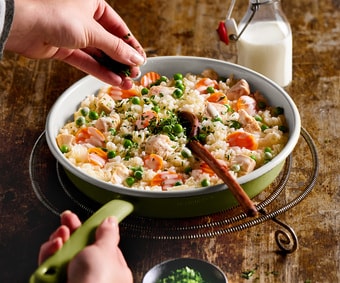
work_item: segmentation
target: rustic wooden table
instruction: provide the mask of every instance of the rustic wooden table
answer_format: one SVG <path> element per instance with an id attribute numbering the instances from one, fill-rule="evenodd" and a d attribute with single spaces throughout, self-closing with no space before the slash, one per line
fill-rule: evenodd
<path id="1" fill-rule="evenodd" d="M 339 253 L 339 214 L 340 160 L 339 156 L 340 130 L 338 120 L 340 116 L 340 46 L 340 0 L 298 0 L 282 2 L 283 8 L 291 24 L 294 38 L 293 63 L 294 71 L 292 84 L 286 89 L 299 108 L 303 126 L 312 137 L 319 155 L 319 174 L 315 187 L 300 203 L 276 217 L 294 229 L 299 240 L 297 251 L 282 255 L 275 241 L 275 232 L 282 227 L 270 220 L 236 232 L 210 236 L 188 237 L 181 239 L 152 239 L 152 234 L 131 235 L 129 225 L 122 225 L 121 248 L 133 272 L 135 281 L 140 283 L 144 273 L 155 264 L 176 257 L 191 257 L 207 260 L 219 266 L 227 275 L 230 282 L 340 282 Z M 32 162 L 30 157 L 34 144 L 44 129 L 46 115 L 56 99 L 65 89 L 85 75 L 77 70 L 60 62 L 43 60 L 34 61 L 7 52 L 0 64 L 0 139 L 1 173 L 0 196 L 0 282 L 25 282 L 36 267 L 38 249 L 59 223 L 59 218 L 37 196 L 37 184 L 32 185 L 29 167 Z M 141 42 L 150 56 L 169 55 L 189 55 L 209 57 L 236 62 L 236 47 L 220 45 L 215 32 L 218 22 L 226 16 L 228 1 L 199 0 L 201 1 L 132 0 L 128 1 L 110 1 L 112 5 L 121 15 Z M 293 155 L 293 167 L 287 187 L 276 201 L 282 206 L 288 205 L 295 196 L 303 192 L 312 168 L 310 152 L 302 137 Z M 56 164 L 43 147 L 44 159 L 37 170 L 48 183 L 40 189 L 44 192 L 55 189 L 56 181 L 50 169 Z M 248 1 L 238 1 L 233 14 L 238 22 L 245 12 Z M 242 278 L 242 272 L 251 270 L 255 273 L 248 279 Z M 160 229 L 163 224 L 155 220 L 155 225 Z M 164 226 L 171 226 L 171 222 L 164 220 Z M 179 225 L 187 225 L 186 219 L 182 223 L 175 221 Z M 205 221 L 215 221 L 208 217 Z M 68 206 L 66 200 L 63 205 Z"/>

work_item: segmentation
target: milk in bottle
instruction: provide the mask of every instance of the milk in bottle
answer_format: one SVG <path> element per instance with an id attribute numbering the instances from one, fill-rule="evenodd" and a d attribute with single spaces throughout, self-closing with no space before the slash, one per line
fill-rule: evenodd
<path id="1" fill-rule="evenodd" d="M 250 0 L 250 10 L 239 25 L 238 30 L 243 32 L 238 39 L 237 43 L 238 51 L 238 64 L 245 66 L 258 72 L 271 79 L 283 87 L 288 85 L 292 79 L 292 34 L 289 24 L 281 10 L 280 1 L 276 0 L 268 1 Z M 250 16 L 249 13 L 254 13 L 250 23 L 249 20 Z"/>

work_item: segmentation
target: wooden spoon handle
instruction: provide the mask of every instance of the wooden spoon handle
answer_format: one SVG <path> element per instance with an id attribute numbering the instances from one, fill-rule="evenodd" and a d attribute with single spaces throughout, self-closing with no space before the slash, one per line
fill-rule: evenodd
<path id="1" fill-rule="evenodd" d="M 218 177 L 221 178 L 231 191 L 234 196 L 243 209 L 243 210 L 247 215 L 252 217 L 257 215 L 258 212 L 254 204 L 250 199 L 243 189 L 231 174 L 230 175 L 229 169 L 227 166 L 220 163 L 216 159 L 201 143 L 195 140 L 191 140 L 188 144 L 188 146 L 195 154 L 198 157 L 207 163 L 211 169 L 215 172 Z"/>

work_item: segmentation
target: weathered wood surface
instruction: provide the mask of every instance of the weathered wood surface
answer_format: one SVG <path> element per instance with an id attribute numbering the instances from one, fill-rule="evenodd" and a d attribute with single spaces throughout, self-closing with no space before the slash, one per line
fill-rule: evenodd
<path id="1" fill-rule="evenodd" d="M 292 27 L 294 40 L 293 63 L 294 68 L 293 83 L 286 89 L 296 103 L 301 113 L 302 124 L 311 135 L 319 152 L 320 172 L 315 188 L 300 204 L 277 217 L 294 228 L 299 240 L 298 251 L 286 256 L 280 254 L 274 239 L 274 233 L 279 227 L 271 221 L 231 234 L 213 237 L 185 240 L 155 240 L 122 238 L 121 247 L 134 274 L 135 282 L 140 282 L 144 273 L 155 264 L 174 257 L 190 257 L 206 259 L 218 265 L 227 275 L 230 282 L 340 282 L 339 249 L 339 218 L 340 156 L 339 152 L 340 136 L 339 118 L 340 114 L 340 53 L 340 0 L 297 0 L 293 1 L 283 1 L 282 5 Z M 36 266 L 38 248 L 58 224 L 59 219 L 44 207 L 33 192 L 28 167 L 30 154 L 35 141 L 43 130 L 47 113 L 59 94 L 84 74 L 60 62 L 43 60 L 35 61 L 11 54 L 6 54 L 0 65 L 0 154 L 1 158 L 0 211 L 0 282 L 25 282 Z M 229 1 L 198 0 L 194 1 L 132 0 L 128 1 L 110 1 L 113 6 L 127 22 L 150 56 L 169 55 L 190 55 L 216 58 L 236 62 L 236 48 L 224 46 L 217 41 L 215 30 L 219 21 L 225 18 Z M 298 189 L 304 185 L 300 183 L 300 177 L 309 166 L 310 159 L 301 145 L 294 151 L 294 168 L 290 185 Z M 233 16 L 239 21 L 247 6 L 247 1 L 238 1 Z M 255 269 L 255 274 L 248 280 L 241 278 L 241 272 Z M 285 191 L 282 202 L 289 201 L 297 191 Z"/>

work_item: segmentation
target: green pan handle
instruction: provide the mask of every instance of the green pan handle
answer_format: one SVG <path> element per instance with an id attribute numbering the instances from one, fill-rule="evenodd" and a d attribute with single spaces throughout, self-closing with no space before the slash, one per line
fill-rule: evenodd
<path id="1" fill-rule="evenodd" d="M 126 201 L 120 200 L 112 200 L 104 205 L 97 211 L 77 229 L 65 243 L 62 248 L 40 265 L 30 278 L 30 283 L 53 283 L 66 282 L 67 265 L 70 260 L 85 247 L 94 242 L 95 232 L 96 228 L 109 216 L 115 216 L 119 222 L 132 213 L 134 208 L 132 204 Z"/>

